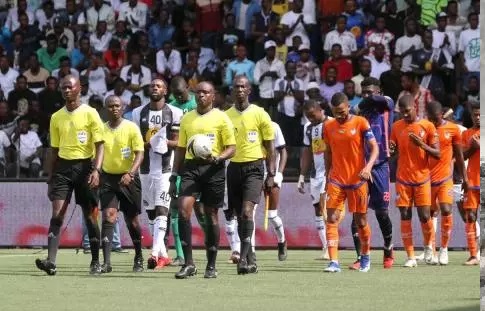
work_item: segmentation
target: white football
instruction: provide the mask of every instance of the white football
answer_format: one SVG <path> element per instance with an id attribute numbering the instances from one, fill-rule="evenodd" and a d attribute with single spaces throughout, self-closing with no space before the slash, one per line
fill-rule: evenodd
<path id="1" fill-rule="evenodd" d="M 206 158 L 211 155 L 212 151 L 212 144 L 211 139 L 207 136 L 203 134 L 196 134 L 189 139 L 187 146 L 187 150 L 192 157 L 197 158 Z"/>

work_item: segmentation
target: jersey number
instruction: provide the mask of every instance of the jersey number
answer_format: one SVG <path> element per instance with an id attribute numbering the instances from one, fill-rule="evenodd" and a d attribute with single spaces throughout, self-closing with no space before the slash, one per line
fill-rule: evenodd
<path id="1" fill-rule="evenodd" d="M 156 124 L 161 124 L 161 116 L 159 115 L 153 115 L 150 120 L 151 123 Z"/>
<path id="2" fill-rule="evenodd" d="M 162 192 L 160 196 L 160 199 L 164 201 L 165 202 L 171 201 L 170 200 L 170 195 L 166 192 Z"/>

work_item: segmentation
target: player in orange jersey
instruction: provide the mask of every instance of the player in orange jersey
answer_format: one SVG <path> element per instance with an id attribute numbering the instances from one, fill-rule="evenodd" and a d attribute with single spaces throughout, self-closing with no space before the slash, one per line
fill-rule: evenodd
<path id="1" fill-rule="evenodd" d="M 452 206 L 454 197 L 453 188 L 453 159 L 455 159 L 458 173 L 463 179 L 463 188 L 467 189 L 468 183 L 461 145 L 461 132 L 459 127 L 455 124 L 449 121 L 443 120 L 443 108 L 439 102 L 434 101 L 429 104 L 426 109 L 428 118 L 436 127 L 439 138 L 439 143 L 441 155 L 440 159 L 436 159 L 431 157 L 429 162 L 431 171 L 431 216 L 433 219 L 434 229 L 436 233 L 436 222 L 434 220 L 441 210 L 441 242 L 439 256 L 437 261 L 433 258 L 432 264 L 438 263 L 444 265 L 448 265 L 448 244 L 450 237 L 453 224 Z M 430 246 L 435 250 L 435 242 L 433 239 Z"/>
<path id="2" fill-rule="evenodd" d="M 434 237 L 433 223 L 430 216 L 431 196 L 431 190 L 429 162 L 429 157 L 439 158 L 440 154 L 438 137 L 435 126 L 430 121 L 418 119 L 412 96 L 404 96 L 399 99 L 398 106 L 402 119 L 394 123 L 391 132 L 391 140 L 390 145 L 392 153 L 399 153 L 398 158 L 396 182 L 396 206 L 400 209 L 401 219 L 401 235 L 408 258 L 403 267 L 416 267 L 417 263 L 414 253 L 412 226 L 412 207 L 416 205 L 423 232 L 425 251 L 425 260 L 431 262 L 433 254 L 432 250 L 429 246 Z"/>
<path id="3" fill-rule="evenodd" d="M 464 264 L 467 265 L 479 265 L 479 260 L 477 254 L 478 251 L 476 239 L 476 227 L 475 223 L 477 219 L 477 214 L 480 203 L 480 107 L 479 103 L 474 103 L 472 106 L 472 111 L 473 127 L 462 133 L 462 140 L 464 157 L 468 162 L 467 172 L 468 180 L 468 189 L 465 190 L 463 208 L 465 211 L 465 228 L 470 257 Z"/>
<path id="4" fill-rule="evenodd" d="M 360 272 L 366 272 L 370 271 L 370 243 L 371 231 L 367 219 L 368 191 L 368 182 L 371 178 L 371 170 L 379 154 L 378 147 L 375 137 L 367 120 L 359 116 L 349 115 L 350 107 L 347 96 L 342 93 L 336 93 L 331 100 L 331 107 L 335 119 L 329 120 L 325 123 L 323 137 L 327 147 L 325 151 L 325 164 L 327 175 L 327 239 L 330 262 L 325 272 L 341 272 L 338 260 L 338 226 L 346 199 L 348 206 L 349 212 L 353 214 L 354 219 L 358 227 L 359 236 L 361 243 Z M 365 150 L 367 146 L 371 152 L 367 162 Z"/>

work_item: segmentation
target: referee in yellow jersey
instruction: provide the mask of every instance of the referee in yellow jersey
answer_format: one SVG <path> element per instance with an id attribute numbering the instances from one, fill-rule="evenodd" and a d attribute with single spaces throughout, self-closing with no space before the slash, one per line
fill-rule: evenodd
<path id="1" fill-rule="evenodd" d="M 143 160 L 144 152 L 144 142 L 140 130 L 136 124 L 122 118 L 122 106 L 121 99 L 117 96 L 111 95 L 106 100 L 105 104 L 108 120 L 104 126 L 105 154 L 102 166 L 101 184 L 99 193 L 103 217 L 101 237 L 104 261 L 102 268 L 102 273 L 108 273 L 112 271 L 110 258 L 114 229 L 118 214 L 118 209 L 123 212 L 125 221 L 135 249 L 133 272 L 140 272 L 144 271 L 141 241 L 141 229 L 138 216 L 141 212 L 141 185 L 138 173 L 139 168 Z"/>
<path id="2" fill-rule="evenodd" d="M 192 230 L 190 218 L 196 198 L 200 195 L 200 201 L 203 205 L 206 222 L 205 229 L 206 236 L 205 240 L 207 263 L 204 278 L 217 278 L 217 271 L 215 267 L 220 234 L 218 220 L 218 209 L 223 207 L 225 188 L 225 161 L 233 156 L 235 152 L 235 145 L 234 130 L 231 122 L 226 114 L 220 110 L 213 107 L 215 96 L 214 86 L 207 81 L 197 84 L 196 93 L 197 108 L 185 114 L 181 121 L 178 144 L 176 151 L 170 183 L 170 193 L 172 197 L 176 197 L 176 184 L 177 176 L 181 174 L 181 185 L 179 195 L 179 231 L 185 262 L 180 271 L 174 275 L 178 279 L 184 279 L 197 273 L 192 256 L 192 242 L 191 238 Z M 196 134 L 205 134 L 212 140 L 212 154 L 208 159 L 193 158 L 186 150 L 188 140 Z"/>
<path id="3" fill-rule="evenodd" d="M 77 77 L 69 75 L 61 81 L 61 91 L 66 105 L 51 116 L 50 125 L 51 163 L 47 181 L 49 185 L 48 196 L 52 203 L 52 214 L 48 234 L 48 256 L 46 260 L 36 259 L 36 266 L 50 275 L 56 275 L 56 257 L 60 239 L 60 231 L 68 205 L 74 190 L 77 205 L 81 206 L 88 231 L 92 258 L 90 269 L 90 274 L 101 274 L 101 269 L 99 262 L 100 232 L 96 217 L 95 208 L 96 204 L 92 198 L 96 197 L 94 191 L 98 186 L 104 150 L 103 145 L 103 124 L 96 110 L 86 105 L 82 105 L 80 101 L 80 83 Z M 93 162 L 91 158 L 94 152 L 95 156 Z"/>
<path id="4" fill-rule="evenodd" d="M 236 139 L 236 151 L 227 168 L 228 208 L 235 211 L 238 221 L 238 229 L 241 243 L 240 260 L 237 266 L 237 274 L 257 273 L 257 268 L 255 257 L 252 253 L 251 240 L 254 228 L 253 214 L 255 206 L 260 200 L 261 189 L 263 189 L 264 170 L 263 159 L 266 155 L 267 178 L 264 182 L 264 192 L 270 192 L 274 184 L 275 166 L 274 129 L 270 117 L 264 109 L 249 103 L 248 99 L 251 89 L 250 81 L 244 76 L 239 76 L 234 79 L 233 90 L 235 105 L 226 111 L 234 126 Z"/>

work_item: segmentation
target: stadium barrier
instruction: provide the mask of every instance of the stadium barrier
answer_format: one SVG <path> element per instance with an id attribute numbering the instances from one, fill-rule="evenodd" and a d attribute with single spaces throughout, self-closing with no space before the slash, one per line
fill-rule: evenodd
<path id="1" fill-rule="evenodd" d="M 47 197 L 47 185 L 43 182 L 2 182 L 0 188 L 0 247 L 29 247 L 46 246 L 46 238 L 51 211 L 50 203 Z M 307 193 L 303 195 L 297 192 L 296 183 L 285 183 L 282 187 L 279 214 L 284 222 L 287 241 L 289 247 L 300 248 L 319 248 L 321 244 L 314 223 L 314 212 L 307 183 Z M 79 206 L 72 212 L 75 205 L 72 201 L 67 212 L 62 232 L 61 247 L 80 247 L 81 241 L 81 212 Z M 270 224 L 267 232 L 263 229 L 264 201 L 257 208 L 256 223 L 257 247 L 275 247 L 277 242 Z M 466 242 L 463 223 L 455 206 L 454 209 L 454 225 L 452 238 L 450 244 L 450 248 L 466 248 Z M 350 227 L 351 220 L 348 213 L 340 226 L 340 247 L 345 248 L 353 248 Z M 394 242 L 395 247 L 402 247 L 400 232 L 399 211 L 393 206 L 390 211 L 393 224 Z M 373 211 L 369 211 L 369 219 L 372 230 L 372 247 L 382 247 L 382 237 L 376 220 Z M 416 211 L 414 209 L 413 226 L 413 232 L 414 242 L 417 247 L 422 247 L 422 235 Z M 204 236 L 194 216 L 192 217 L 194 246 L 204 246 Z M 142 212 L 143 236 L 143 246 L 151 245 L 146 214 Z M 123 221 L 120 219 L 121 238 L 124 246 L 131 246 L 131 242 Z M 223 230 L 221 230 L 221 246 L 227 246 L 228 244 Z M 224 223 L 223 214 L 221 210 L 220 215 L 221 228 Z M 391 203 L 395 198 L 394 190 L 392 190 Z M 440 232 L 438 229 L 437 236 L 438 245 Z"/>

